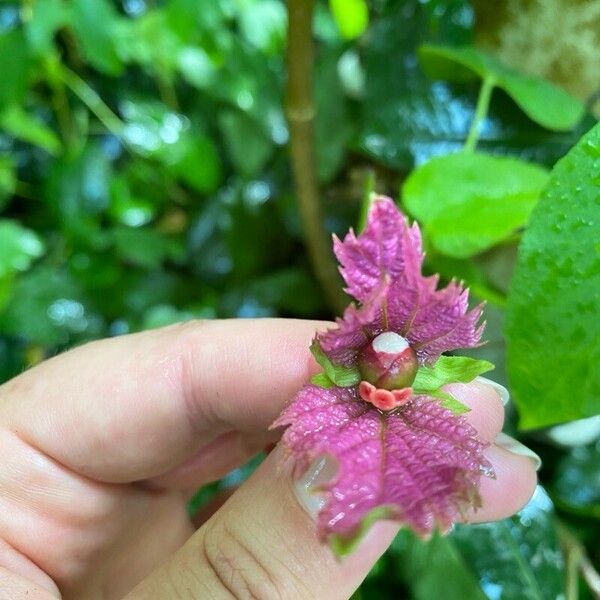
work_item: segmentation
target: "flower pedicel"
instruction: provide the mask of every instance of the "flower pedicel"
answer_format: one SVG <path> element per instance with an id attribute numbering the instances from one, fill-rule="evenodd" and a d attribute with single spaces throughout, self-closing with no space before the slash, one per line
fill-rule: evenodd
<path id="1" fill-rule="evenodd" d="M 351 230 L 342 242 L 334 237 L 334 247 L 348 291 L 360 304 L 349 306 L 335 328 L 316 335 L 310 350 L 323 369 L 289 404 L 271 427 L 287 427 L 281 439 L 295 460 L 295 474 L 300 477 L 316 459 L 328 455 L 338 466 L 334 478 L 311 491 L 323 494 L 326 501 L 318 516 L 318 533 L 339 555 L 348 554 L 373 522 L 379 519 L 396 519 L 422 535 L 429 535 L 436 527 L 444 531 L 469 507 L 480 507 L 478 488 L 481 475 L 494 476 L 492 467 L 482 454 L 487 445 L 479 440 L 474 429 L 461 414 L 469 410 L 440 387 L 450 382 L 465 382 L 494 367 L 490 363 L 465 357 L 443 356 L 442 352 L 478 346 L 485 325 L 479 323 L 482 305 L 468 311 L 468 291 L 456 282 L 437 290 L 438 276 L 423 277 L 421 270 L 423 256 L 418 225 L 410 225 L 391 199 L 378 196 L 372 203 L 365 231 L 357 238 Z"/>

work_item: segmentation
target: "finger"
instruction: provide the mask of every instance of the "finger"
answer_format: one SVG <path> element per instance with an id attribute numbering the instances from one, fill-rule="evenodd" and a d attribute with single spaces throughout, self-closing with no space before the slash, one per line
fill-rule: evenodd
<path id="1" fill-rule="evenodd" d="M 7 590 L 13 590 L 13 593 L 5 598 L 19 598 L 18 594 L 14 592 L 21 589 L 30 590 L 46 590 L 46 596 L 40 595 L 39 598 L 53 598 L 60 597 L 60 593 L 54 582 L 42 569 L 23 554 L 14 548 L 2 539 L 0 539 L 0 599 L 3 598 L 2 591 Z"/>
<path id="2" fill-rule="evenodd" d="M 257 455 L 270 444 L 277 442 L 282 432 L 266 431 L 262 433 L 248 434 L 233 431 L 222 435 L 202 448 L 182 464 L 163 474 L 144 481 L 145 485 L 155 489 L 174 489 L 187 490 L 196 489 L 203 484 L 218 480 L 239 466 L 244 464 Z"/>
<path id="3" fill-rule="evenodd" d="M 397 526 L 389 523 L 377 523 L 356 552 L 339 564 L 329 549 L 318 541 L 315 523 L 307 511 L 300 505 L 295 492 L 289 463 L 283 462 L 284 454 L 278 446 L 249 480 L 203 525 L 170 562 L 153 574 L 130 594 L 130 598 L 177 597 L 186 593 L 192 598 L 224 597 L 275 598 L 298 600 L 320 598 L 347 599 L 396 534 Z"/>
<path id="4" fill-rule="evenodd" d="M 495 474 L 494 478 L 486 477 L 482 478 L 480 484 L 480 493 L 482 500 L 482 507 L 477 510 L 470 510 L 464 521 L 475 523 L 498 520 L 511 515 L 520 510 L 532 497 L 537 484 L 536 465 L 533 460 L 524 456 L 515 454 L 497 445 L 493 445 L 484 453 L 493 466 Z"/>
<path id="5" fill-rule="evenodd" d="M 247 482 L 197 532 L 169 563 L 156 572 L 132 593 L 131 598 L 160 597 L 169 597 L 194 591 L 192 597 L 240 597 L 341 600 L 349 598 L 397 533 L 398 524 L 389 521 L 379 522 L 372 528 L 353 553 L 341 561 L 336 560 L 329 548 L 318 541 L 314 519 L 314 507 L 302 491 L 311 477 L 309 473 L 300 484 L 293 482 L 290 463 L 284 461 L 282 449 L 278 447 Z M 483 506 L 477 515 L 480 520 L 505 517 L 517 508 L 514 498 L 524 501 L 530 493 L 535 476 L 533 464 L 527 459 L 494 449 L 489 455 L 494 462 L 498 486 L 482 487 Z M 511 485 L 510 494 L 506 493 L 506 485 Z M 301 498 L 306 498 L 307 505 L 301 505 Z"/>
<path id="6" fill-rule="evenodd" d="M 471 410 L 465 416 L 477 432 L 482 441 L 490 443 L 494 441 L 498 433 L 502 430 L 505 414 L 500 396 L 496 388 L 477 379 L 467 384 L 461 383 L 455 383 L 444 386 L 444 390 L 451 394 Z"/>
<path id="7" fill-rule="evenodd" d="M 52 584 L 45 587 L 14 573 L 0 566 L 0 600 L 55 600 L 61 596 L 57 588 Z M 52 589 L 51 593 L 48 588 Z"/>
<path id="8" fill-rule="evenodd" d="M 325 327 L 324 323 L 298 320 L 262 319 L 197 322 L 91 343 L 49 360 L 15 378 L 0 388 L 0 422 L 31 444 L 68 467 L 86 476 L 109 482 L 129 482 L 158 475 L 180 464 L 200 448 L 228 431 L 237 430 L 249 433 L 265 430 L 289 400 L 315 369 L 308 347 L 316 329 Z"/>

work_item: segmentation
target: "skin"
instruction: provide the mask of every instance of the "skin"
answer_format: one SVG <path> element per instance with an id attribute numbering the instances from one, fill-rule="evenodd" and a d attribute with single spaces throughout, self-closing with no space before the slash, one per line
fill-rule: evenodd
<path id="1" fill-rule="evenodd" d="M 355 553 L 339 563 L 317 539 L 313 519 L 297 500 L 289 465 L 278 446 L 249 480 L 196 530 L 187 516 L 185 505 L 194 489 L 227 473 L 279 437 L 266 429 L 286 403 L 317 369 L 307 349 L 315 331 L 331 325 L 320 322 L 268 319 L 195 322 L 87 344 L 44 362 L 0 386 L 0 599 L 51 599 L 174 598 L 348 599 L 395 536 L 397 524 L 377 522 Z M 467 518 L 475 522 L 504 518 L 521 508 L 531 496 L 537 480 L 532 462 L 492 444 L 486 453 L 496 469 L 497 478 L 482 480 L 483 508 Z M 492 442 L 503 425 L 503 409 L 496 391 L 481 383 L 452 385 L 452 392 L 473 410 L 467 415 L 484 440 Z"/>

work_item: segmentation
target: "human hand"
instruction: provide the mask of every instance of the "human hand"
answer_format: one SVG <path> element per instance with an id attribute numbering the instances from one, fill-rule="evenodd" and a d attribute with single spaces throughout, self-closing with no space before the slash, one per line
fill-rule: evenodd
<path id="1" fill-rule="evenodd" d="M 197 487 L 220 477 L 278 438 L 266 428 L 317 368 L 307 350 L 315 330 L 327 324 L 307 321 L 267 319 L 195 322 L 91 343 L 47 361 L 0 386 L 0 599 L 103 598 L 237 598 L 348 599 L 395 536 L 397 524 L 379 521 L 352 555 L 340 562 L 317 540 L 309 509 L 298 501 L 308 495 L 292 480 L 290 467 L 277 447 L 243 486 L 195 532 L 186 510 L 186 502 Z M 520 509 L 532 495 L 536 481 L 534 461 L 492 443 L 485 454 L 495 467 L 496 479 L 481 480 L 482 509 L 467 517 L 472 523 L 503 518 Z M 452 385 L 453 395 L 473 409 L 467 416 L 485 441 L 493 442 L 503 425 L 503 408 L 495 388 L 478 382 Z"/>

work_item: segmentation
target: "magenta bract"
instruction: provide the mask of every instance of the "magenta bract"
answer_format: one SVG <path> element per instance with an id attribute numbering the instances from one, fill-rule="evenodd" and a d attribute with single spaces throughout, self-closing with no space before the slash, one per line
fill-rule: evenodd
<path id="1" fill-rule="evenodd" d="M 478 324 L 482 310 L 481 305 L 468 311 L 468 291 L 455 282 L 437 290 L 438 276 L 424 277 L 421 272 L 423 257 L 420 231 L 416 224 L 410 225 L 391 199 L 379 197 L 373 201 L 365 231 L 357 238 L 352 231 L 343 240 L 334 239 L 334 247 L 348 291 L 361 304 L 349 306 L 335 328 L 317 335 L 316 340 L 334 368 L 354 369 L 368 379 L 350 387 L 306 385 L 272 426 L 287 426 L 282 439 L 294 457 L 298 477 L 318 458 L 327 454 L 338 466 L 334 479 L 315 492 L 325 494 L 326 502 L 317 520 L 321 538 L 350 543 L 374 517 L 400 520 L 424 536 L 437 527 L 445 531 L 463 510 L 479 505 L 478 483 L 482 474 L 493 474 L 492 468 L 482 453 L 486 446 L 465 419 L 440 406 L 438 399 L 415 391 L 410 386 L 415 376 L 397 378 L 398 390 L 385 379 L 385 389 L 376 388 L 378 363 L 370 355 L 370 346 L 376 338 L 382 343 L 402 344 L 400 336 L 406 340 L 420 365 L 433 365 L 444 351 L 477 346 L 484 327 Z M 388 331 L 395 335 L 380 336 Z"/>

